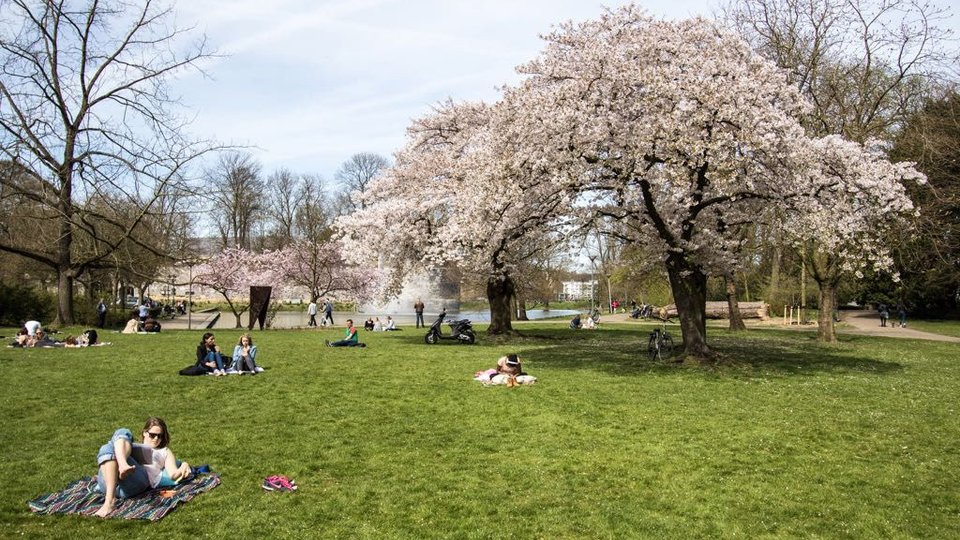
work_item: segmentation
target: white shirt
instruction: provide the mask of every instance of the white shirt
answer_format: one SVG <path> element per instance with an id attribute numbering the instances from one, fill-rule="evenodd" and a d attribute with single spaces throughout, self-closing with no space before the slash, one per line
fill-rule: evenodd
<path id="1" fill-rule="evenodd" d="M 28 335 L 35 336 L 37 332 L 41 327 L 41 323 L 37 321 L 31 320 L 32 321 L 27 321 L 24 325 L 27 331 Z"/>
<path id="2" fill-rule="evenodd" d="M 169 452 L 169 448 L 163 448 L 155 449 L 142 444 L 134 443 L 132 446 L 132 456 L 136 461 L 142 465 L 147 473 L 151 487 L 156 487 L 160 482 L 167 458 Z"/>
<path id="3" fill-rule="evenodd" d="M 307 313 L 310 315 L 316 315 L 317 313 L 317 304 L 313 302 L 311 302 L 308 307 Z"/>

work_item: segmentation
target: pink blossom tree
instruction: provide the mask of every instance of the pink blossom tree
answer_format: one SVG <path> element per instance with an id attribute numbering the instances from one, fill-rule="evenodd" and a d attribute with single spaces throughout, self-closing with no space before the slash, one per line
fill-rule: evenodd
<path id="1" fill-rule="evenodd" d="M 547 46 L 538 58 L 519 69 L 529 76 L 517 90 L 506 94 L 534 136 L 525 139 L 525 153 L 581 179 L 579 200 L 586 205 L 585 216 L 609 216 L 621 224 L 620 233 L 633 242 L 644 244 L 665 263 L 679 315 L 686 355 L 701 358 L 711 356 L 706 340 L 705 309 L 707 275 L 722 273 L 737 264 L 741 225 L 760 219 L 793 192 L 790 166 L 799 161 L 785 161 L 805 135 L 797 119 L 804 102 L 779 69 L 753 52 L 742 39 L 701 18 L 675 22 L 654 20 L 631 5 L 592 21 L 564 25 L 546 37 Z"/>
<path id="2" fill-rule="evenodd" d="M 756 53 L 738 36 L 702 19 L 673 22 L 655 20 L 629 5 L 590 22 L 564 24 L 545 38 L 547 45 L 538 58 L 518 69 L 528 77 L 517 87 L 504 89 L 503 99 L 493 105 L 448 103 L 410 128 L 408 145 L 397 155 L 396 164 L 368 189 L 365 210 L 339 220 L 340 231 L 355 242 L 355 255 L 397 269 L 454 262 L 467 270 L 486 273 L 493 331 L 509 331 L 509 309 L 501 319 L 499 302 L 510 290 L 510 270 L 529 245 L 548 244 L 561 231 L 585 227 L 599 217 L 616 223 L 619 237 L 643 246 L 665 264 L 679 313 L 685 355 L 703 360 L 712 357 L 706 340 L 705 307 L 707 275 L 722 275 L 740 262 L 744 225 L 774 222 L 786 214 L 809 215 L 812 207 L 833 209 L 834 217 L 870 204 L 870 213 L 910 209 L 897 182 L 913 175 L 909 166 L 892 166 L 877 154 L 871 157 L 838 139 L 809 140 L 798 120 L 808 107 L 785 73 Z M 876 246 L 870 227 L 838 228 L 835 234 L 863 246 Z M 862 184 L 872 178 L 877 184 L 867 197 Z M 858 169 L 857 159 L 871 163 Z M 798 225 L 797 234 L 812 234 Z"/>
<path id="3" fill-rule="evenodd" d="M 440 268 L 453 263 L 465 272 L 485 277 L 491 316 L 488 332 L 494 334 L 511 332 L 511 301 L 515 293 L 514 273 L 518 263 L 548 248 L 558 237 L 548 232 L 548 226 L 557 224 L 568 210 L 572 195 L 566 184 L 543 164 L 532 163 L 516 151 L 516 132 L 511 132 L 513 113 L 500 104 L 446 102 L 438 107 L 434 114 L 418 120 L 408 130 L 408 145 L 396 155 L 396 163 L 367 188 L 359 211 L 338 220 L 338 227 L 358 260 L 376 262 L 392 270 L 394 288 L 410 270 Z"/>
<path id="4" fill-rule="evenodd" d="M 302 287 L 308 291 L 312 301 L 329 295 L 358 302 L 364 302 L 374 297 L 380 289 L 385 279 L 381 272 L 371 267 L 362 267 L 351 265 L 344 260 L 342 250 L 350 248 L 334 241 L 316 242 L 300 240 L 289 245 L 277 253 L 278 274 L 282 281 L 292 287 Z"/>
<path id="5" fill-rule="evenodd" d="M 783 228 L 788 238 L 800 249 L 804 250 L 809 272 L 819 287 L 818 341 L 836 342 L 833 314 L 837 306 L 836 293 L 843 276 L 862 277 L 863 270 L 890 271 L 893 266 L 890 250 L 884 239 L 892 237 L 891 231 L 909 227 L 907 217 L 917 212 L 906 193 L 905 182 L 925 182 L 925 177 L 916 171 L 912 163 L 890 163 L 886 158 L 883 148 L 875 144 L 863 145 L 833 135 L 808 141 L 805 164 L 796 177 L 798 186 L 806 186 L 805 193 L 790 200 L 790 211 L 786 213 Z"/>
<path id="6" fill-rule="evenodd" d="M 236 319 L 236 328 L 241 328 L 241 314 L 250 308 L 249 290 L 250 286 L 274 286 L 274 295 L 283 294 L 277 287 L 283 285 L 283 257 L 272 251 L 256 253 L 240 248 L 227 248 L 195 269 L 194 281 L 212 289 L 222 296 Z"/>

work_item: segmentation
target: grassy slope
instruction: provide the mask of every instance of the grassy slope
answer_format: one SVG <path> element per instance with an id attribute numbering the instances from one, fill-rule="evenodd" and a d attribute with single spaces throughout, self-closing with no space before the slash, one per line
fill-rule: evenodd
<path id="1" fill-rule="evenodd" d="M 644 338 L 632 325 L 575 333 L 555 324 L 525 325 L 527 337 L 502 345 L 483 338 L 478 346 L 424 345 L 419 331 L 361 335 L 367 349 L 329 349 L 317 346 L 342 331 L 272 331 L 255 335 L 267 373 L 257 377 L 178 377 L 175 371 L 189 364 L 199 333 L 171 332 L 156 336 L 107 334 L 111 347 L 76 350 L 0 350 L 4 390 L 0 402 L 0 472 L 6 480 L 0 499 L 0 537 L 99 538 L 277 537 L 456 538 L 790 537 L 948 537 L 960 535 L 960 422 L 955 394 L 960 378 L 955 344 L 851 337 L 838 347 L 821 348 L 806 334 L 754 331 L 741 338 L 711 328 L 711 343 L 730 358 L 731 366 L 715 369 L 651 364 L 638 353 Z M 30 515 L 24 501 L 94 471 L 96 449 L 118 425 L 138 428 L 151 413 L 168 419 L 177 456 L 194 463 L 210 463 L 224 483 L 155 524 Z M 470 377 L 509 351 L 518 351 L 541 383 L 524 388 L 483 387 Z M 288 474 L 303 487 L 294 494 L 261 493 L 259 480 L 272 473 Z M 232 344 L 238 332 L 220 332 L 220 344 Z"/>

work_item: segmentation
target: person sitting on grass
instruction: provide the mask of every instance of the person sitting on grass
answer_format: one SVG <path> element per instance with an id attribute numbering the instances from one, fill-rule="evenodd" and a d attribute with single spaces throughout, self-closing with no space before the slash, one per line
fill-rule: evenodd
<path id="1" fill-rule="evenodd" d="M 364 327 L 366 331 L 370 331 L 374 330 L 374 322 L 372 318 L 368 318 L 366 322 L 365 320 Z"/>
<path id="2" fill-rule="evenodd" d="M 104 518 L 108 516 L 114 511 L 117 499 L 130 498 L 153 488 L 172 486 L 190 476 L 191 468 L 187 462 L 178 463 L 169 445 L 170 437 L 165 422 L 156 416 L 147 419 L 142 432 L 142 444 L 134 443 L 132 432 L 125 428 L 117 429 L 110 440 L 100 447 L 97 456 L 98 469 L 97 480 L 97 490 L 104 494 L 104 503 L 94 515 Z"/>
<path id="3" fill-rule="evenodd" d="M 577 313 L 570 323 L 570 328 L 573 329 L 580 329 L 582 326 L 581 318 L 581 314 Z"/>
<path id="4" fill-rule="evenodd" d="M 144 321 L 143 326 L 143 331 L 150 333 L 157 333 L 161 331 L 161 325 L 155 318 L 149 317 Z"/>
<path id="5" fill-rule="evenodd" d="M 386 322 L 384 326 L 384 331 L 396 331 L 401 330 L 396 326 L 396 322 L 391 316 L 387 316 Z"/>
<path id="6" fill-rule="evenodd" d="M 220 348 L 216 344 L 215 337 L 213 333 L 208 332 L 203 334 L 201 341 L 197 348 L 197 364 L 205 368 L 216 376 L 221 376 L 226 374 Z"/>
<path id="7" fill-rule="evenodd" d="M 257 375 L 257 367 L 255 361 L 257 351 L 257 347 L 253 344 L 252 339 L 249 333 L 245 333 L 240 338 L 233 352 L 233 369 L 242 374 L 247 371 L 254 375 Z"/>
<path id="8" fill-rule="evenodd" d="M 362 347 L 366 345 L 359 343 L 357 331 L 353 324 L 352 318 L 346 321 L 347 325 L 346 336 L 343 340 L 332 342 L 325 340 L 326 346 L 335 347 L 356 347 L 358 346 Z"/>
<path id="9" fill-rule="evenodd" d="M 515 377 L 522 374 L 522 368 L 518 354 L 509 354 L 498 359 L 496 367 L 497 373 Z"/>
<path id="10" fill-rule="evenodd" d="M 135 334 L 139 332 L 140 326 L 140 322 L 138 318 L 134 316 L 127 322 L 125 327 L 122 331 L 122 333 L 127 334 Z"/>

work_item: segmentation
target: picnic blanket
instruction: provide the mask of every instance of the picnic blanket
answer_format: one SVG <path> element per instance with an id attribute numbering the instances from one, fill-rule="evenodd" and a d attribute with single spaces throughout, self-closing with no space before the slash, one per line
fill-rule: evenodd
<path id="1" fill-rule="evenodd" d="M 159 521 L 179 504 L 190 500 L 201 493 L 211 490 L 221 483 L 219 475 L 213 474 L 197 475 L 191 480 L 171 488 L 155 489 L 128 499 L 118 499 L 115 509 L 109 518 L 136 519 Z M 97 485 L 96 477 L 83 477 L 60 491 L 40 496 L 27 502 L 31 511 L 37 514 L 71 514 L 92 515 L 102 506 L 103 494 L 95 490 Z"/>

